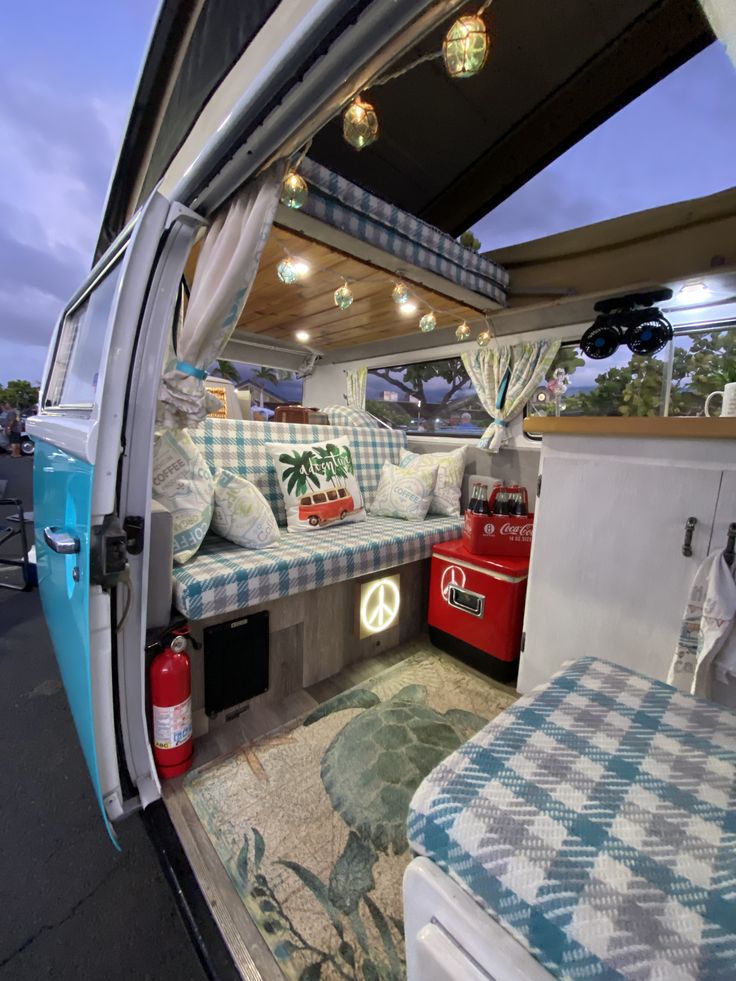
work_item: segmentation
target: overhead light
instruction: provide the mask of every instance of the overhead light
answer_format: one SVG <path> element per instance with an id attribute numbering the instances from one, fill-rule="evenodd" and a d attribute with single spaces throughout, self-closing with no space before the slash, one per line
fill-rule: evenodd
<path id="1" fill-rule="evenodd" d="M 700 298 L 704 298 L 709 295 L 711 291 L 705 282 L 698 281 L 684 284 L 679 291 L 679 295 L 683 296 L 689 300 L 696 300 Z"/>
<path id="2" fill-rule="evenodd" d="M 416 303 L 413 301 L 408 301 L 399 305 L 399 311 L 403 314 L 408 316 L 416 313 L 418 308 Z"/>
<path id="3" fill-rule="evenodd" d="M 304 330 L 300 330 L 295 333 L 296 340 L 302 343 L 308 342 L 310 338 L 310 333 Z"/>
<path id="4" fill-rule="evenodd" d="M 294 262 L 294 270 L 298 279 L 303 279 L 310 273 L 310 267 L 308 263 L 301 259 L 296 259 Z"/>

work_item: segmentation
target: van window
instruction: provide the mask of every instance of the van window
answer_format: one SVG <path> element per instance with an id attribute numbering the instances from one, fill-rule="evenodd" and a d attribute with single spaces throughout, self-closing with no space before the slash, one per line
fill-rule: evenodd
<path id="1" fill-rule="evenodd" d="M 339 488 L 337 493 L 340 499 L 344 499 L 344 498 L 348 497 L 348 493 L 346 489 L 344 488 Z"/>
<path id="2" fill-rule="evenodd" d="M 122 263 L 119 258 L 114 266 L 101 278 L 83 300 L 66 314 L 61 329 L 54 362 L 44 399 L 44 407 L 56 407 L 91 408 L 94 403 L 103 351 L 108 331 L 108 322 L 122 268 Z"/>
<path id="3" fill-rule="evenodd" d="M 327 496 L 323 493 L 315 493 L 313 497 L 314 504 L 325 504 L 327 501 Z"/>
<path id="4" fill-rule="evenodd" d="M 460 358 L 454 357 L 405 365 L 368 369 L 366 409 L 393 428 L 416 434 L 465 437 L 481 436 L 491 421 L 489 414 L 484 410 Z"/>
<path id="5" fill-rule="evenodd" d="M 328 500 L 333 501 L 338 500 L 339 498 L 338 492 L 334 490 L 330 490 L 332 491 L 327 491 L 327 494 Z"/>

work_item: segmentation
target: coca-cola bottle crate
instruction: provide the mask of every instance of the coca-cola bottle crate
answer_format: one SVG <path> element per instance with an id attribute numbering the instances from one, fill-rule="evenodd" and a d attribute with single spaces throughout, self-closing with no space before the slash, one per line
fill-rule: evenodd
<path id="1" fill-rule="evenodd" d="M 491 514 L 481 514 L 466 510 L 464 517 L 463 539 L 466 550 L 477 555 L 489 555 L 526 557 L 530 556 L 534 515 L 499 514 L 493 513 L 498 495 L 502 494 L 519 497 L 523 500 L 524 510 L 528 509 L 526 489 L 519 487 L 505 487 L 501 486 L 493 489 L 488 505 Z"/>

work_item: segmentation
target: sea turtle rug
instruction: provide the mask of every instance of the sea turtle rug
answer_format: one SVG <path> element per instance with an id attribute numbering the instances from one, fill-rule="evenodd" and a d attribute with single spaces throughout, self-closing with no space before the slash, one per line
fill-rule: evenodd
<path id="1" fill-rule="evenodd" d="M 396 981 L 405 977 L 401 878 L 411 858 L 405 832 L 409 801 L 425 774 L 514 700 L 496 688 L 482 675 L 436 651 L 423 649 L 401 662 L 322 704 L 309 714 L 242 747 L 238 752 L 192 772 L 185 781 L 186 792 L 245 906 L 289 980 L 356 979 L 363 981 Z"/>

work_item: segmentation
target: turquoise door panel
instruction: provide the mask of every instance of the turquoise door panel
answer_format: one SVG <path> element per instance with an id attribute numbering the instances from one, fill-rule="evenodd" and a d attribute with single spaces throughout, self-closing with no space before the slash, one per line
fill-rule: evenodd
<path id="1" fill-rule="evenodd" d="M 110 837 L 118 845 L 104 807 L 96 754 L 91 674 L 89 596 L 91 506 L 94 466 L 78 459 L 45 441 L 36 439 L 34 462 L 34 523 L 39 587 L 43 609 L 72 714 L 98 802 Z M 44 541 L 44 529 L 49 526 L 72 535 L 80 541 L 80 551 L 71 555 L 54 552 Z"/>

